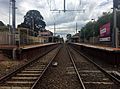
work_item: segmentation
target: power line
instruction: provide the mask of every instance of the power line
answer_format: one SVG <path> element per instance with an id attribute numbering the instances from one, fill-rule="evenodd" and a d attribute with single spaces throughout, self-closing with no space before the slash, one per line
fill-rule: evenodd
<path id="1" fill-rule="evenodd" d="M 85 10 L 68 10 L 66 9 L 66 0 L 64 0 L 64 4 L 63 4 L 64 9 L 63 10 L 61 9 L 59 10 L 54 9 L 52 10 L 50 9 L 50 11 L 60 12 L 63 11 L 63 12 L 66 12 L 66 11 L 72 11 L 73 12 L 74 11 L 74 12 L 81 12 L 81 11 L 84 12 Z M 81 3 L 81 0 L 80 0 L 80 3 Z M 50 3 L 50 4 L 52 4 Z M 51 5 L 50 6 L 51 6 Z"/>
<path id="2" fill-rule="evenodd" d="M 51 10 L 51 0 L 50 1 L 50 6 L 48 0 L 46 0 L 46 1 L 48 5 L 50 10 Z M 55 18 L 53 14 L 54 13 L 50 13 L 53 15 L 51 15 L 53 18 L 55 23 Z"/>

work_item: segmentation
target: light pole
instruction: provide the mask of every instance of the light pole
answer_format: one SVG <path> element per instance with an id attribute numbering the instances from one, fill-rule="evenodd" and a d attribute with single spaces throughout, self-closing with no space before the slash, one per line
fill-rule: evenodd
<path id="1" fill-rule="evenodd" d="M 85 42 L 85 33 L 86 27 L 84 30 L 84 44 Z"/>
<path id="2" fill-rule="evenodd" d="M 92 34 L 93 32 L 92 36 L 93 34 L 93 45 L 94 43 L 94 33 L 95 35 L 94 28 L 94 23 L 92 28 L 93 30 Z M 95 19 L 91 19 L 91 20 L 95 22 Z"/>
<path id="3" fill-rule="evenodd" d="M 117 22 L 117 11 L 115 7 L 113 9 L 113 16 L 114 14 L 113 18 L 114 16 L 114 20 L 113 23 L 114 21 L 113 32 L 113 47 L 118 48 L 118 35 Z"/>
<path id="4" fill-rule="evenodd" d="M 112 39 L 113 47 L 118 48 L 119 46 L 118 34 L 117 21 L 117 11 L 119 11 L 120 9 L 120 0 L 113 0 L 113 14 L 114 22 L 113 20 L 114 24 L 113 23 L 114 27 L 113 25 L 113 30 Z"/>
<path id="5" fill-rule="evenodd" d="M 10 17 L 11 13 L 11 0 L 9 2 L 9 46 L 11 43 L 11 15 Z"/>
<path id="6" fill-rule="evenodd" d="M 12 3 L 11 2 L 12 6 L 12 28 L 13 40 L 13 44 L 15 44 L 15 35 L 16 23 L 16 2 L 15 4 L 16 0 L 10 0 Z"/>

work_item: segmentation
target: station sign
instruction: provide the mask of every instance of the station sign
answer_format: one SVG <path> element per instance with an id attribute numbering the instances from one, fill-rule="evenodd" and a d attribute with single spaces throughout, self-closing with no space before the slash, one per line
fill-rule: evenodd
<path id="1" fill-rule="evenodd" d="M 113 4 L 114 8 L 120 9 L 120 0 L 113 0 Z"/>
<path id="2" fill-rule="evenodd" d="M 110 23 L 108 23 L 100 27 L 99 32 L 100 33 L 99 37 L 99 41 L 110 41 L 111 40 L 110 37 Z"/>
<path id="3" fill-rule="evenodd" d="M 111 41 L 111 37 L 106 37 L 104 38 L 99 38 L 99 41 Z"/>

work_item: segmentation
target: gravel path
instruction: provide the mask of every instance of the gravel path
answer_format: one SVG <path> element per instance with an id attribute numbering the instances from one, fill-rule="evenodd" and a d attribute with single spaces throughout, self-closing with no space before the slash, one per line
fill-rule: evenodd
<path id="1" fill-rule="evenodd" d="M 54 61 L 59 63 L 58 64 L 56 67 L 54 67 L 51 65 L 50 67 L 44 75 L 39 83 L 39 85 L 38 89 L 81 89 L 81 87 L 79 83 L 78 79 L 75 72 L 70 60 L 70 59 L 66 50 L 65 45 L 64 45 L 60 52 Z"/>

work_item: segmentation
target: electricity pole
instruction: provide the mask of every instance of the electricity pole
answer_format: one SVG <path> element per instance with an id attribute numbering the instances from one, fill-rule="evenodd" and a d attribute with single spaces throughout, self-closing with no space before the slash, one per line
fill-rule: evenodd
<path id="1" fill-rule="evenodd" d="M 64 0 L 63 9 L 64 10 L 51 10 L 51 9 L 50 7 L 50 11 L 59 11 L 57 12 L 64 11 L 62 12 L 71 11 L 79 11 L 77 12 L 81 11 L 85 12 L 85 10 L 67 10 L 66 7 L 66 0 Z M 80 0 L 80 4 L 81 2 L 81 0 Z"/>
<path id="2" fill-rule="evenodd" d="M 118 38 L 118 34 L 117 21 L 117 10 L 120 10 L 120 0 L 113 0 L 113 13 L 114 17 L 113 15 L 114 19 L 114 22 L 113 20 L 114 24 L 113 23 L 114 27 L 113 25 L 113 30 L 112 39 L 113 47 L 118 48 L 119 46 Z"/>
<path id="3" fill-rule="evenodd" d="M 11 43 L 11 1 L 9 1 L 9 46 Z"/>
<path id="4" fill-rule="evenodd" d="M 55 30 L 56 32 L 55 24 L 54 22 L 54 37 L 55 35 Z"/>
<path id="5" fill-rule="evenodd" d="M 77 21 L 76 23 L 76 34 L 77 32 Z"/>
<path id="6" fill-rule="evenodd" d="M 92 31 L 93 29 L 92 35 L 93 33 L 93 45 L 94 43 L 94 35 L 95 33 L 94 28 L 94 24 L 93 22 Z M 95 23 L 95 19 L 90 19 L 93 20 Z"/>
<path id="7" fill-rule="evenodd" d="M 114 20 L 113 33 L 113 46 L 116 48 L 118 48 L 118 37 L 117 24 L 117 13 L 116 8 L 113 8 Z"/>
<path id="8" fill-rule="evenodd" d="M 56 27 L 55 26 L 55 22 L 54 25 L 54 30 L 52 40 L 52 42 L 54 42 L 55 34 Z"/>
<path id="9" fill-rule="evenodd" d="M 65 8 L 66 4 L 65 0 L 64 1 L 64 13 L 66 10 L 66 6 Z"/>
<path id="10" fill-rule="evenodd" d="M 11 0 L 12 4 L 12 28 L 13 40 L 13 44 L 15 44 L 15 35 L 16 23 L 16 17 L 15 12 L 16 14 L 16 8 L 15 3 L 16 1 L 15 0 Z"/>

